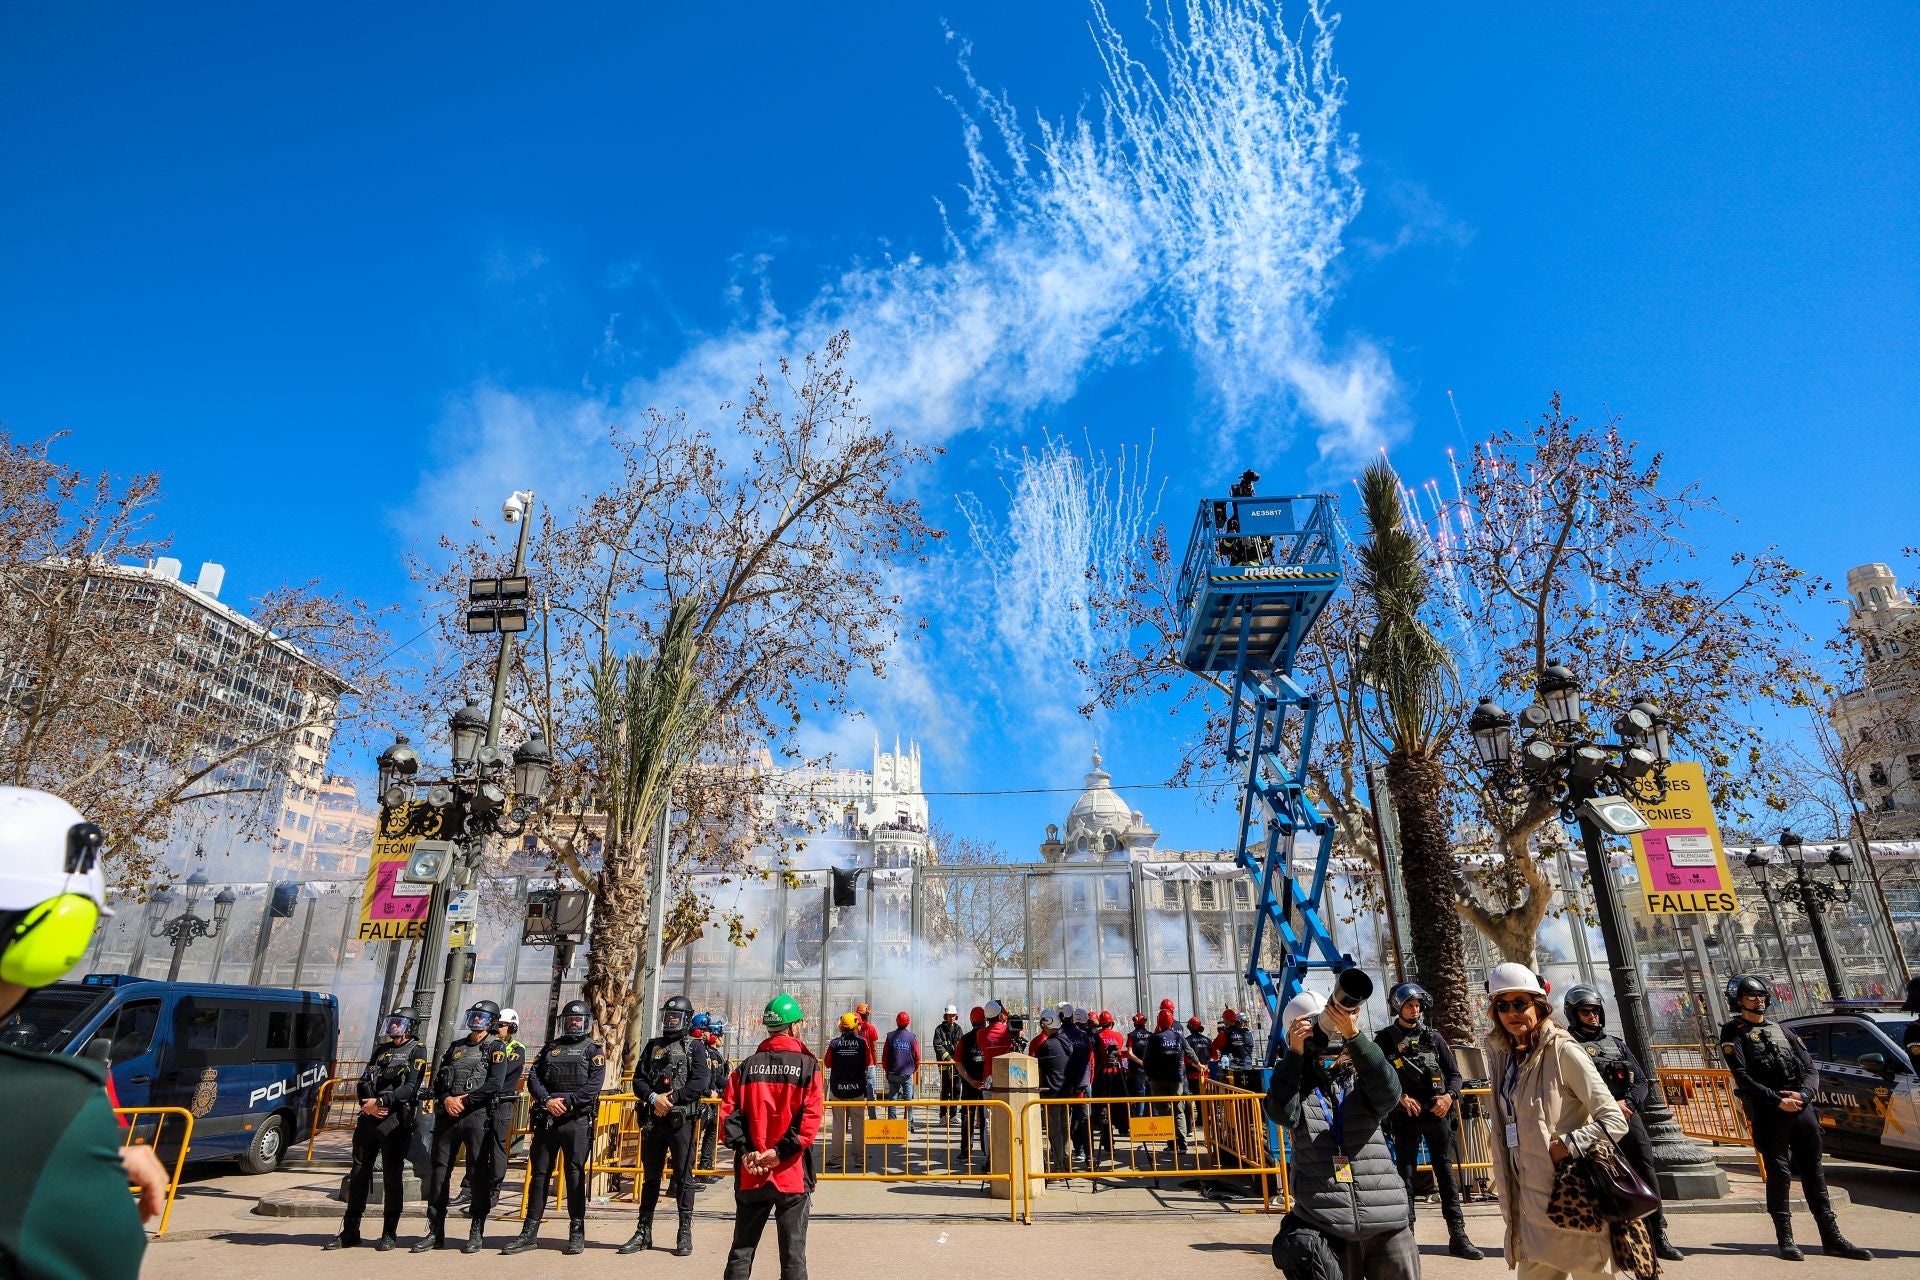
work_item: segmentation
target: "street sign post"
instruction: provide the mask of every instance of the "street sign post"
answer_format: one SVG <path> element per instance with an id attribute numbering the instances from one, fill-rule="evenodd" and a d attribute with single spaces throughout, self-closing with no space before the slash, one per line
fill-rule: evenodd
<path id="1" fill-rule="evenodd" d="M 1644 904 L 1647 914 L 1731 914 L 1740 906 L 1701 765 L 1696 762 L 1675 762 L 1667 768 L 1668 794 L 1658 805 L 1635 804 L 1650 829 L 1630 836 Z"/>

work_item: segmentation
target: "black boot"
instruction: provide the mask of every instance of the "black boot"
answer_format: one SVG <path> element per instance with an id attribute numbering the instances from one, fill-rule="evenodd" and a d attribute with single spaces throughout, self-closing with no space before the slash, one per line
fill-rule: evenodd
<path id="1" fill-rule="evenodd" d="M 1846 1239 L 1841 1233 L 1835 1215 L 1830 1211 L 1816 1218 L 1824 1254 L 1856 1260 L 1872 1260 L 1873 1256 L 1870 1250 L 1856 1245 Z"/>
<path id="2" fill-rule="evenodd" d="M 1468 1236 L 1463 1215 L 1448 1219 L 1448 1251 L 1451 1256 L 1472 1261 L 1483 1260 L 1484 1255 L 1472 1242 Z"/>
<path id="3" fill-rule="evenodd" d="M 584 1252 L 586 1245 L 586 1239 L 583 1219 L 575 1218 L 570 1220 L 568 1242 L 563 1251 L 566 1255 L 578 1255 Z"/>
<path id="4" fill-rule="evenodd" d="M 1656 1212 L 1648 1216 L 1647 1223 L 1654 1252 L 1659 1259 L 1666 1261 L 1680 1261 L 1686 1257 L 1671 1241 L 1668 1235 L 1666 1223 L 1663 1212 Z"/>
<path id="5" fill-rule="evenodd" d="M 692 1212 L 687 1210 L 680 1210 L 678 1218 L 678 1232 L 674 1255 L 680 1257 L 690 1256 L 693 1250 L 692 1235 Z"/>
<path id="6" fill-rule="evenodd" d="M 357 1230 L 349 1231 L 343 1229 L 340 1234 L 331 1240 L 323 1247 L 324 1251 L 332 1251 L 340 1249 L 357 1247 L 362 1243 Z"/>
<path id="7" fill-rule="evenodd" d="M 513 1255 L 537 1248 L 539 1219 L 528 1219 L 517 1236 L 502 1249 L 502 1255 Z"/>
<path id="8" fill-rule="evenodd" d="M 454 1206 L 462 1206 L 468 1204 L 471 1199 L 471 1191 L 469 1187 L 463 1185 L 457 1194 L 449 1203 Z"/>
<path id="9" fill-rule="evenodd" d="M 1790 1214 L 1774 1214 L 1773 1218 L 1776 1234 L 1778 1256 L 1785 1260 L 1797 1262 L 1804 1260 L 1804 1254 L 1794 1241 Z"/>
<path id="10" fill-rule="evenodd" d="M 397 1245 L 397 1239 L 395 1230 L 388 1230 L 383 1232 L 374 1246 L 375 1250 L 381 1252 L 392 1251 Z"/>
<path id="11" fill-rule="evenodd" d="M 652 1220 L 650 1214 L 640 1218 L 635 1231 L 628 1241 L 617 1250 L 618 1255 L 627 1255 L 652 1248 Z"/>
<path id="12" fill-rule="evenodd" d="M 437 1230 L 430 1230 L 428 1234 L 410 1248 L 410 1253 L 419 1254 L 445 1247 L 445 1241 L 443 1233 Z"/>
<path id="13" fill-rule="evenodd" d="M 460 1251 L 464 1254 L 478 1254 L 484 1247 L 484 1218 L 476 1218 L 471 1226 L 468 1239 Z"/>

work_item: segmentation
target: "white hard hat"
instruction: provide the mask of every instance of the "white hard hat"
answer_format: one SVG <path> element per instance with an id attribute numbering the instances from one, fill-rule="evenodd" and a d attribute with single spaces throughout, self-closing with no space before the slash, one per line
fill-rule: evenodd
<path id="1" fill-rule="evenodd" d="M 1089 1021 L 1089 1012 L 1083 1007 L 1075 1006 L 1072 1011 L 1072 1015 L 1074 1022 L 1078 1025 L 1086 1025 Z"/>
<path id="2" fill-rule="evenodd" d="M 944 1008 L 943 1015 L 957 1015 L 959 1012 L 956 1005 L 949 1003 Z"/>
<path id="3" fill-rule="evenodd" d="M 1073 1006 L 1070 1000 L 1063 999 L 1055 1006 L 1057 1011 L 1070 1016 Z"/>
<path id="4" fill-rule="evenodd" d="M 1326 1001 L 1318 992 L 1303 990 L 1288 1002 L 1281 1014 L 1280 1023 L 1283 1028 L 1290 1027 L 1295 1020 L 1302 1017 L 1316 1017 L 1324 1010 Z"/>
<path id="5" fill-rule="evenodd" d="M 1486 982 L 1487 992 L 1491 995 L 1515 991 L 1526 992 L 1542 996 L 1547 994 L 1538 976 L 1524 965 L 1514 962 L 1505 962 L 1495 966 L 1490 972 Z"/>
<path id="6" fill-rule="evenodd" d="M 112 914 L 106 910 L 104 877 L 99 860 L 100 833 L 68 802 L 44 791 L 14 786 L 0 786 L 0 911 L 22 911 L 65 894 L 78 894 L 94 901 L 103 917 Z"/>
<path id="7" fill-rule="evenodd" d="M 996 1018 L 1005 1012 L 1003 1004 L 997 1000 L 989 1000 L 983 1007 L 983 1011 L 989 1020 Z"/>
<path id="8" fill-rule="evenodd" d="M 516 1010 L 509 1008 L 503 1008 L 498 1015 L 498 1023 L 503 1024 L 512 1024 L 517 1028 L 520 1024 L 520 1018 Z"/>

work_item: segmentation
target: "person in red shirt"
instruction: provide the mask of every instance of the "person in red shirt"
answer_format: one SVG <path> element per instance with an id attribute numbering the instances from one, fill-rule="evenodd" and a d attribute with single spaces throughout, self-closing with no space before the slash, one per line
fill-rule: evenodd
<path id="1" fill-rule="evenodd" d="M 1098 1029 L 1095 1033 L 1092 1058 L 1093 1073 L 1092 1094 L 1093 1098 L 1124 1099 L 1127 1095 L 1127 1040 L 1115 1027 L 1115 1021 L 1110 1011 L 1102 1010 L 1098 1015 Z M 1110 1104 L 1093 1108 L 1095 1143 L 1104 1148 L 1110 1161 L 1113 1157 L 1114 1130 L 1124 1135 L 1130 1132 L 1127 1106 Z"/>
<path id="2" fill-rule="evenodd" d="M 878 1045 L 881 1035 L 871 1021 L 871 1009 L 869 1004 L 861 1003 L 856 1006 L 855 1013 L 858 1019 L 858 1035 L 867 1042 L 869 1057 L 869 1066 L 879 1065 Z"/>
<path id="3" fill-rule="evenodd" d="M 991 1097 L 994 1063 L 997 1058 L 1013 1051 L 1012 1031 L 1004 1005 L 999 1000 L 989 1000 L 982 1010 L 988 1022 L 980 1031 L 978 1041 L 983 1061 L 982 1077 L 983 1095 Z"/>
<path id="4" fill-rule="evenodd" d="M 774 1217 L 783 1280 L 805 1280 L 805 1249 L 811 1194 L 817 1180 L 810 1149 L 818 1134 L 824 1111 L 823 1076 L 817 1059 L 796 1036 L 803 1014 L 797 1001 L 783 992 L 767 1005 L 762 1022 L 771 1034 L 731 1073 L 719 1108 L 726 1145 L 735 1152 L 736 1218 L 733 1239 L 724 1274 L 725 1280 L 749 1280 L 757 1247 L 769 1216 Z"/>

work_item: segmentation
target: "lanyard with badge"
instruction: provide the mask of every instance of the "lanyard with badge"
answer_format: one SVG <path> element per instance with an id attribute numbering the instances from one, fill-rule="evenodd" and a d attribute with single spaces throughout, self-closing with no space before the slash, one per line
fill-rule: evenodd
<path id="1" fill-rule="evenodd" d="M 1519 1132 L 1513 1098 L 1519 1072 L 1518 1060 L 1510 1057 L 1504 1082 L 1501 1087 L 1501 1095 L 1506 1107 L 1508 1118 L 1505 1128 L 1505 1143 L 1508 1148 L 1517 1148 L 1519 1144 Z"/>
<path id="2" fill-rule="evenodd" d="M 1344 1092 L 1339 1090 L 1337 1085 L 1330 1085 L 1314 1090 L 1332 1135 L 1334 1150 L 1334 1170 L 1335 1180 L 1340 1183 L 1353 1183 L 1352 1163 L 1343 1148 L 1343 1110 Z M 1334 1100 L 1329 1104 L 1326 1091 L 1329 1087 L 1334 1090 Z"/>

